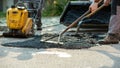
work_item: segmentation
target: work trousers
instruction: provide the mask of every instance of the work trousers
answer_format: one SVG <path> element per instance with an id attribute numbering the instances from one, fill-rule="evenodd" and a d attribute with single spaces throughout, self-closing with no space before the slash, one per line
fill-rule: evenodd
<path id="1" fill-rule="evenodd" d="M 109 26 L 108 31 L 108 33 L 119 34 L 120 34 L 120 6 L 117 6 L 117 14 L 115 15 L 111 15 Z"/>
<path id="2" fill-rule="evenodd" d="M 45 0 L 44 2 L 44 0 L 40 0 L 40 4 L 38 10 L 37 16 L 37 20 L 36 23 L 37 27 L 41 27 L 42 25 L 41 17 L 42 9 L 44 5 Z"/>

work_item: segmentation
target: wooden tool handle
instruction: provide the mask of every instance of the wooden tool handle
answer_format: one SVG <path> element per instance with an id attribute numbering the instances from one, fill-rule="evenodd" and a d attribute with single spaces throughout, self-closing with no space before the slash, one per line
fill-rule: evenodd
<path id="1" fill-rule="evenodd" d="M 91 11 L 90 9 L 87 11 L 81 16 L 77 19 L 71 24 L 63 32 L 60 33 L 60 36 L 63 34 L 69 29 L 71 28 L 74 26 L 78 23 L 78 21 L 79 21 L 84 18 L 87 17 L 87 18 L 95 14 L 98 11 L 105 6 L 104 5 L 100 6 L 97 10 L 91 13 L 90 13 Z M 101 0 L 98 3 L 99 4 L 103 1 Z M 90 13 L 90 14 L 89 13 Z M 87 14 L 88 14 L 88 15 Z M 87 16 L 86 16 L 87 15 Z"/>
<path id="2" fill-rule="evenodd" d="M 90 17 L 103 8 L 105 5 L 103 5 L 105 4 L 101 5 L 98 9 L 91 13 L 85 16 L 85 18 L 89 18 Z"/>

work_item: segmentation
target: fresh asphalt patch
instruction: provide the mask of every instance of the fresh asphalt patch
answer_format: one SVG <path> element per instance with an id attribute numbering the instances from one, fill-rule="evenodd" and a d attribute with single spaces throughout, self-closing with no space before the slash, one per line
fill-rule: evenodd
<path id="1" fill-rule="evenodd" d="M 29 40 L 25 39 L 24 38 L 24 42 L 22 38 L 22 41 L 18 40 L 20 41 L 15 41 L 12 37 L 11 40 L 13 41 L 14 40 L 14 42 L 13 42 L 2 43 L 3 46 L 12 47 L 17 47 L 30 48 L 39 48 L 37 49 L 42 48 L 60 48 L 61 46 L 61 45 L 53 43 L 43 42 L 45 41 L 39 41 L 41 40 L 41 36 L 35 36 L 32 38 L 27 39 Z M 19 39 L 18 37 L 17 39 Z M 10 41 L 10 38 L 9 39 Z"/>
<path id="2" fill-rule="evenodd" d="M 61 43 L 59 43 L 57 42 L 58 38 L 59 35 L 57 34 L 44 34 L 42 35 L 35 35 L 34 37 L 28 38 L 6 38 L 0 39 L 2 46 L 13 47 L 29 48 L 38 48 L 36 49 L 45 48 L 59 48 L 72 49 L 76 49 L 89 48 L 94 46 L 98 46 L 96 44 L 96 40 L 92 38 L 90 38 L 89 39 L 88 34 L 82 34 L 76 37 L 77 36 L 72 36 L 66 35 L 65 37 L 61 38 Z"/>

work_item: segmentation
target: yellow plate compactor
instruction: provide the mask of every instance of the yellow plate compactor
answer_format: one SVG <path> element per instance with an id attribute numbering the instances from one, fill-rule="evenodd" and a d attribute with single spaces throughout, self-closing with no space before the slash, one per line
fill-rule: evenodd
<path id="1" fill-rule="evenodd" d="M 28 37 L 34 34 L 33 31 L 33 22 L 32 18 L 29 18 L 28 15 L 28 10 L 24 7 L 26 6 L 10 6 L 12 7 L 8 9 L 6 15 L 7 19 L 7 23 L 8 31 L 3 33 L 3 36 L 8 37 Z"/>

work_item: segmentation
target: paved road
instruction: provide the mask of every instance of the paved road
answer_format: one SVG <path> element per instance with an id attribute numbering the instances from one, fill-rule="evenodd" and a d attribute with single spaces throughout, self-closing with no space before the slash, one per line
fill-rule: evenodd
<path id="1" fill-rule="evenodd" d="M 120 45 L 103 45 L 105 46 L 100 46 L 94 47 L 87 49 L 77 49 L 79 50 L 65 49 L 55 48 L 41 49 L 25 48 L 6 47 L 0 46 L 0 68 L 120 68 Z"/>
<path id="2" fill-rule="evenodd" d="M 0 38 L 0 68 L 120 68 L 120 44 L 112 45 L 108 45 L 96 46 L 86 49 L 70 49 L 52 48 L 39 49 L 35 48 L 26 48 L 8 47 L 2 46 L 3 43 L 10 42 L 19 42 L 23 43 L 26 39 L 22 39 L 4 38 Z M 62 31 L 63 29 L 57 31 L 56 32 L 57 28 L 63 27 L 61 25 L 58 27 L 50 27 L 49 29 L 45 29 L 44 28 L 43 33 L 52 32 L 50 33 L 58 32 L 58 33 Z M 29 40 L 33 41 L 35 40 L 31 40 L 33 38 L 30 38 L 26 41 L 30 42 L 31 41 Z M 38 39 L 37 43 L 39 41 Z M 36 32 L 39 33 L 41 32 Z M 7 41 L 2 41 L 5 40 Z M 38 44 L 33 44 L 36 45 Z"/>

